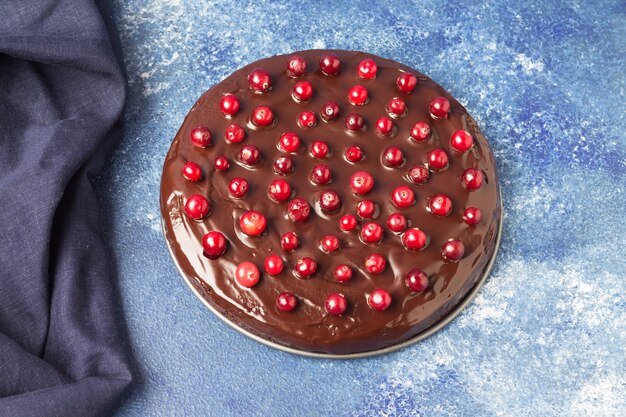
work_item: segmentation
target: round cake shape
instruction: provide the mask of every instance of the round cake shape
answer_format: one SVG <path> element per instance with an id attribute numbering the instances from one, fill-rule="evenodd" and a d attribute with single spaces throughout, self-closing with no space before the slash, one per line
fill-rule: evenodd
<path id="1" fill-rule="evenodd" d="M 161 207 L 166 239 L 180 271 L 207 303 L 236 325 L 271 342 L 308 352 L 343 354 L 370 351 L 396 345 L 435 325 L 456 307 L 481 278 L 495 251 L 500 219 L 499 188 L 494 158 L 483 134 L 463 106 L 429 78 L 404 65 L 363 52 L 311 50 L 263 59 L 238 70 L 202 95 L 186 117 L 166 156 L 161 185 Z M 207 198 L 202 213 L 186 211 L 186 203 L 194 196 Z M 203 169 L 201 179 L 184 175 L 184 165 L 192 161 Z"/>

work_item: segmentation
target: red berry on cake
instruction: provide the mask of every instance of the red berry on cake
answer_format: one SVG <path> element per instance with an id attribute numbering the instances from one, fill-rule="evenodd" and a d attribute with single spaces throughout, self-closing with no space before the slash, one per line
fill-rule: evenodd
<path id="1" fill-rule="evenodd" d="M 387 309 L 390 305 L 392 301 L 391 295 L 384 289 L 378 288 L 370 293 L 368 299 L 368 305 L 375 310 L 379 311 L 383 311 Z"/>
<path id="2" fill-rule="evenodd" d="M 295 309 L 298 303 L 297 299 L 292 293 L 288 292 L 282 292 L 277 296 L 276 303 L 278 309 L 285 312 L 289 312 Z"/>
<path id="3" fill-rule="evenodd" d="M 201 180 L 203 175 L 201 167 L 195 162 L 189 161 L 183 165 L 182 169 L 182 173 L 185 178 L 186 179 L 192 182 L 196 182 Z"/>
<path id="4" fill-rule="evenodd" d="M 228 187 L 229 193 L 232 197 L 237 198 L 243 198 L 247 193 L 249 188 L 248 181 L 244 178 L 236 177 L 231 180 Z"/>
<path id="5" fill-rule="evenodd" d="M 403 214 L 399 213 L 392 213 L 387 220 L 387 225 L 388 229 L 395 233 L 401 233 L 406 229 L 408 222 L 406 218 Z"/>
<path id="6" fill-rule="evenodd" d="M 426 140 L 430 138 L 431 132 L 430 126 L 427 122 L 421 121 L 417 121 L 411 129 L 410 136 L 414 141 L 421 142 Z"/>
<path id="7" fill-rule="evenodd" d="M 206 197 L 198 194 L 195 194 L 189 197 L 185 205 L 185 211 L 187 215 L 191 218 L 195 220 L 199 220 L 205 217 L 209 214 L 210 209 L 210 205 Z"/>
<path id="8" fill-rule="evenodd" d="M 260 272 L 257 266 L 251 262 L 241 262 L 236 268 L 235 273 L 235 278 L 238 284 L 246 288 L 251 288 L 259 282 L 260 276 Z"/>
<path id="9" fill-rule="evenodd" d="M 428 202 L 428 207 L 430 212 L 436 215 L 441 217 L 445 217 L 449 215 L 452 210 L 452 201 L 447 195 L 443 194 L 438 194 L 431 197 Z"/>
<path id="10" fill-rule="evenodd" d="M 396 84 L 399 90 L 403 93 L 411 93 L 415 88 L 417 84 L 417 78 L 412 74 L 404 72 L 398 76 L 397 81 L 396 79 Z"/>
<path id="11" fill-rule="evenodd" d="M 310 100 L 313 94 L 313 88 L 310 82 L 306 81 L 302 81 L 295 84 L 292 90 L 292 96 L 296 102 L 306 102 Z"/>
<path id="12" fill-rule="evenodd" d="M 230 164 L 227 158 L 223 156 L 222 156 L 215 158 L 214 165 L 215 169 L 219 171 L 226 171 L 230 168 Z"/>
<path id="13" fill-rule="evenodd" d="M 338 105 L 335 101 L 327 101 L 322 107 L 320 114 L 321 118 L 326 122 L 332 122 L 338 117 L 340 109 Z"/>
<path id="14" fill-rule="evenodd" d="M 366 88 L 360 85 L 355 85 L 351 87 L 348 93 L 348 99 L 351 104 L 356 105 L 365 105 L 368 101 L 368 92 Z"/>
<path id="15" fill-rule="evenodd" d="M 430 174 L 428 168 L 423 165 L 417 165 L 412 167 L 411 167 L 407 173 L 407 179 L 412 183 L 416 185 L 422 184 L 428 181 Z"/>
<path id="16" fill-rule="evenodd" d="M 405 276 L 405 285 L 409 288 L 411 292 L 415 292 L 419 293 L 425 291 L 429 284 L 429 279 L 427 275 L 419 269 L 415 268 L 407 272 Z"/>
<path id="17" fill-rule="evenodd" d="M 282 179 L 277 179 L 272 181 L 268 189 L 268 194 L 271 199 L 277 202 L 283 202 L 289 199 L 291 195 L 292 190 L 290 184 L 286 181 Z"/>
<path id="18" fill-rule="evenodd" d="M 281 247 L 284 251 L 289 252 L 296 250 L 300 245 L 299 238 L 295 232 L 285 232 L 281 237 Z"/>
<path id="19" fill-rule="evenodd" d="M 328 142 L 324 141 L 316 140 L 311 143 L 310 149 L 310 153 L 313 157 L 320 158 L 324 158 L 328 156 L 329 152 L 329 147 Z"/>
<path id="20" fill-rule="evenodd" d="M 246 235 L 254 237 L 254 236 L 258 236 L 264 232 L 266 228 L 267 222 L 265 216 L 261 213 L 257 211 L 251 210 L 242 215 L 240 219 L 240 228 Z"/>
<path id="21" fill-rule="evenodd" d="M 441 251 L 444 259 L 451 262 L 457 262 L 463 257 L 465 248 L 462 242 L 454 239 L 450 239 L 442 245 Z"/>
<path id="22" fill-rule="evenodd" d="M 365 124 L 365 122 L 363 118 L 360 114 L 356 113 L 351 113 L 351 114 L 347 116 L 345 123 L 347 129 L 352 132 L 356 132 L 362 130 Z"/>
<path id="23" fill-rule="evenodd" d="M 367 219 L 375 217 L 377 207 L 375 203 L 371 200 L 362 200 L 357 205 L 357 213 L 360 218 Z"/>
<path id="24" fill-rule="evenodd" d="M 376 77 L 377 71 L 377 65 L 375 61 L 371 59 L 363 59 L 358 65 L 357 69 L 357 73 L 360 78 L 365 79 L 372 79 Z"/>
<path id="25" fill-rule="evenodd" d="M 336 251 L 339 247 L 340 241 L 339 243 L 339 239 L 335 236 L 330 234 L 323 236 L 320 240 L 320 247 L 324 252 L 328 253 L 332 253 Z"/>
<path id="26" fill-rule="evenodd" d="M 339 73 L 341 67 L 341 63 L 339 59 L 335 54 L 331 53 L 326 53 L 320 58 L 319 65 L 320 70 L 326 75 L 333 76 Z"/>
<path id="27" fill-rule="evenodd" d="M 267 106 L 257 106 L 253 111 L 251 119 L 253 124 L 260 127 L 268 127 L 274 123 L 274 115 L 271 109 Z"/>
<path id="28" fill-rule="evenodd" d="M 383 230 L 381 226 L 374 222 L 370 222 L 365 224 L 361 229 L 360 234 L 361 240 L 366 243 L 375 244 L 380 243 L 383 237 Z"/>
<path id="29" fill-rule="evenodd" d="M 474 207 L 470 207 L 464 210 L 463 219 L 465 223 L 471 226 L 473 226 L 479 223 L 481 218 L 481 212 L 478 208 Z"/>
<path id="30" fill-rule="evenodd" d="M 274 162 L 273 167 L 274 171 L 278 174 L 285 175 L 292 173 L 294 169 L 294 165 L 292 159 L 288 156 L 282 155 L 278 157 Z"/>
<path id="31" fill-rule="evenodd" d="M 310 178 L 311 182 L 317 185 L 323 185 L 328 184 L 331 180 L 331 173 L 330 169 L 327 165 L 323 164 L 316 164 L 312 169 L 310 174 Z"/>
<path id="32" fill-rule="evenodd" d="M 395 132 L 395 126 L 393 122 L 390 118 L 386 117 L 382 117 L 377 120 L 375 127 L 376 131 L 379 135 L 387 137 L 388 136 L 392 136 Z"/>
<path id="33" fill-rule="evenodd" d="M 470 149 L 473 145 L 473 139 L 472 135 L 468 132 L 464 130 L 459 130 L 454 132 L 450 140 L 450 145 L 455 151 L 460 152 L 465 152 Z"/>
<path id="34" fill-rule="evenodd" d="M 240 103 L 238 99 L 232 94 L 225 94 L 220 101 L 220 109 L 224 116 L 229 117 L 233 116 L 237 114 L 240 108 Z"/>
<path id="35" fill-rule="evenodd" d="M 289 153 L 293 153 L 297 152 L 300 146 L 300 139 L 296 133 L 290 132 L 284 132 L 280 137 L 277 145 L 279 150 Z"/>
<path id="36" fill-rule="evenodd" d="M 428 237 L 424 232 L 417 228 L 410 228 L 403 234 L 402 239 L 403 244 L 406 249 L 413 250 L 422 250 L 427 246 L 428 242 Z"/>
<path id="37" fill-rule="evenodd" d="M 383 156 L 383 164 L 389 167 L 394 168 L 401 166 L 404 162 L 404 155 L 401 149 L 395 146 L 390 146 L 384 151 Z"/>
<path id="38" fill-rule="evenodd" d="M 339 195 L 333 191 L 327 190 L 320 195 L 319 202 L 320 207 L 323 211 L 328 213 L 332 213 L 337 211 L 341 205 L 341 201 Z"/>
<path id="39" fill-rule="evenodd" d="M 295 265 L 294 268 L 295 275 L 299 278 L 304 279 L 311 277 L 315 273 L 317 269 L 317 265 L 316 261 L 309 257 L 305 257 L 298 260 Z"/>
<path id="40" fill-rule="evenodd" d="M 317 119 L 315 113 L 311 111 L 302 111 L 298 116 L 298 125 L 302 128 L 310 128 L 316 125 L 317 121 Z"/>
<path id="41" fill-rule="evenodd" d="M 301 57 L 297 55 L 292 55 L 289 59 L 287 63 L 287 75 L 293 78 L 297 78 L 303 76 L 306 72 L 306 61 Z"/>
<path id="42" fill-rule="evenodd" d="M 271 255 L 265 258 L 264 265 L 265 270 L 270 276 L 275 276 L 281 273 L 284 267 L 284 263 L 281 257 L 277 255 Z"/>
<path id="43" fill-rule="evenodd" d="M 462 185 L 467 189 L 471 191 L 477 190 L 482 186 L 484 178 L 483 173 L 478 169 L 474 168 L 470 168 L 465 170 L 462 176 Z"/>
<path id="44" fill-rule="evenodd" d="M 240 149 L 239 156 L 239 160 L 244 164 L 250 166 L 256 165 L 261 159 L 261 155 L 259 149 L 254 145 L 245 145 Z"/>
<path id="45" fill-rule="evenodd" d="M 194 128 L 191 132 L 191 141 L 196 147 L 205 148 L 209 147 L 212 142 L 212 135 L 208 127 L 202 126 Z"/>
<path id="46" fill-rule="evenodd" d="M 350 181 L 350 187 L 355 194 L 359 195 L 363 195 L 369 193 L 372 189 L 374 185 L 374 181 L 373 177 L 369 172 L 365 171 L 357 171 L 351 176 Z"/>
<path id="47" fill-rule="evenodd" d="M 355 229 L 357 229 L 356 228 L 358 224 L 357 219 L 353 216 L 349 214 L 342 216 L 340 220 L 340 229 L 345 232 L 351 231 Z"/>
<path id="48" fill-rule="evenodd" d="M 217 231 L 211 231 L 206 233 L 202 241 L 203 247 L 204 252 L 206 256 L 212 259 L 217 258 L 225 252 L 227 241 L 225 237 L 221 232 Z"/>
<path id="49" fill-rule="evenodd" d="M 328 313 L 332 315 L 341 315 L 346 311 L 347 307 L 347 302 L 345 298 L 342 294 L 330 294 L 325 301 L 325 308 Z"/>
<path id="50" fill-rule="evenodd" d="M 271 79 L 269 73 L 265 70 L 261 68 L 256 68 L 249 73 L 248 78 L 248 82 L 249 86 L 254 92 L 261 93 L 267 92 L 271 87 Z"/>
<path id="51" fill-rule="evenodd" d="M 310 207 L 307 201 L 302 198 L 295 198 L 289 202 L 287 209 L 288 216 L 292 221 L 297 222 L 304 222 L 309 218 L 310 214 Z"/>
<path id="52" fill-rule="evenodd" d="M 227 127 L 225 133 L 224 138 L 227 143 L 238 143 L 243 141 L 245 135 L 245 131 L 242 127 L 236 124 L 232 124 Z"/>
<path id="53" fill-rule="evenodd" d="M 342 283 L 348 281 L 352 278 L 353 274 L 352 270 L 349 266 L 345 265 L 340 265 L 335 268 L 334 272 L 334 276 L 337 281 Z"/>
<path id="54" fill-rule="evenodd" d="M 447 118 L 450 111 L 450 105 L 449 100 L 444 97 L 437 97 L 431 101 L 429 107 L 430 114 L 433 119 L 443 119 Z"/>
<path id="55" fill-rule="evenodd" d="M 345 158 L 348 162 L 352 163 L 356 163 L 362 160 L 364 155 L 363 152 L 360 147 L 356 146 L 350 146 L 345 152 Z"/>
<path id="56" fill-rule="evenodd" d="M 390 114 L 391 117 L 397 118 L 401 118 L 407 115 L 407 107 L 405 102 L 402 98 L 398 97 L 393 97 L 388 103 L 386 107 L 386 111 Z"/>
<path id="57" fill-rule="evenodd" d="M 443 149 L 438 148 L 431 151 L 427 153 L 427 159 L 429 168 L 434 171 L 440 171 L 446 169 L 448 166 L 448 157 L 446 153 Z"/>
<path id="58" fill-rule="evenodd" d="M 415 196 L 413 191 L 410 187 L 406 186 L 399 186 L 394 189 L 392 193 L 391 199 L 394 205 L 399 208 L 407 208 L 414 204 L 415 200 Z"/>
<path id="59" fill-rule="evenodd" d="M 383 272 L 386 266 L 386 261 L 384 257 L 379 254 L 375 253 L 368 256 L 365 260 L 365 268 L 369 273 L 374 274 L 379 274 Z"/>

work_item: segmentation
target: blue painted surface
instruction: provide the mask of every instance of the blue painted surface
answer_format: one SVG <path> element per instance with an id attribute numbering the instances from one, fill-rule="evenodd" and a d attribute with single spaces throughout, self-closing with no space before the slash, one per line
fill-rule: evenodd
<path id="1" fill-rule="evenodd" d="M 387 1 L 368 8 L 364 3 L 322 2 L 279 5 L 265 1 L 247 2 L 159 1 L 116 1 L 115 15 L 122 41 L 130 85 L 124 140 L 98 183 L 109 239 L 115 254 L 123 312 L 135 358 L 138 383 L 116 416 L 407 416 L 626 415 L 624 279 L 626 275 L 624 221 L 626 176 L 625 104 L 626 4 L 622 1 L 493 1 L 461 7 L 448 1 Z M 171 140 L 196 97 L 240 66 L 265 56 L 316 47 L 364 50 L 405 63 L 431 76 L 465 104 L 490 140 L 498 162 L 505 204 L 504 233 L 496 268 L 473 304 L 445 330 L 420 344 L 391 355 L 355 361 L 312 360 L 281 353 L 245 338 L 212 316 L 184 285 L 168 256 L 160 229 L 158 198 L 161 166 Z"/>

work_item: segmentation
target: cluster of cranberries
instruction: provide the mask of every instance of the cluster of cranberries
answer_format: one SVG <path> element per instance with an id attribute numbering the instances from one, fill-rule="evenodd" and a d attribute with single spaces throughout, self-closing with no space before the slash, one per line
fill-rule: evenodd
<path id="1" fill-rule="evenodd" d="M 363 199 L 358 203 L 355 215 L 345 214 L 339 219 L 339 230 L 350 233 L 359 227 L 359 218 L 364 220 L 357 235 L 364 244 L 379 245 L 384 237 L 384 227 L 372 220 L 378 216 L 379 207 L 373 200 Z M 401 94 L 411 94 L 417 86 L 417 76 L 403 71 L 397 78 L 396 87 L 400 95 L 389 100 L 385 108 L 387 115 L 379 118 L 374 125 L 377 134 L 383 137 L 393 137 L 397 131 L 394 120 L 406 117 L 408 113 L 407 105 Z M 268 197 L 276 203 L 286 203 L 286 216 L 295 223 L 307 222 L 313 211 L 305 198 L 295 196 L 291 186 L 285 178 L 272 180 L 267 190 Z M 399 212 L 394 212 L 387 217 L 386 226 L 390 232 L 399 236 L 406 250 L 423 250 L 429 245 L 429 236 L 421 229 L 410 226 L 406 216 Z M 449 157 L 445 150 L 438 148 L 426 153 L 426 164 L 409 167 L 404 177 L 412 184 L 417 185 L 427 182 L 432 174 L 447 169 L 449 165 Z M 273 161 L 273 168 L 277 175 L 286 176 L 295 171 L 291 154 L 297 153 L 304 144 L 296 132 L 284 132 L 277 138 L 276 147 L 282 154 Z M 321 140 L 311 141 L 308 151 L 309 155 L 320 160 L 309 173 L 310 182 L 317 186 L 324 186 L 332 180 L 332 169 L 322 161 L 332 152 L 329 143 Z M 266 217 L 260 211 L 250 210 L 239 216 L 239 227 L 242 233 L 251 238 L 261 236 L 268 226 Z M 222 233 L 216 230 L 207 232 L 202 241 L 205 256 L 212 260 L 220 257 L 227 249 L 228 241 Z M 257 284 L 262 276 L 259 268 L 253 262 L 243 262 L 235 268 L 234 277 L 239 285 L 250 288 Z M 249 87 L 253 94 L 267 94 L 272 88 L 272 76 L 265 70 L 257 67 L 248 74 Z M 190 219 L 201 220 L 210 214 L 210 204 L 207 198 L 195 193 L 186 200 L 185 210 Z M 370 172 L 359 170 L 350 176 L 349 187 L 356 196 L 366 196 L 374 187 L 374 178 Z M 391 190 L 390 200 L 397 209 L 407 209 L 417 202 L 412 186 L 402 185 Z M 254 127 L 260 129 L 273 127 L 278 120 L 270 107 L 259 105 L 252 109 L 250 121 Z M 453 208 L 451 199 L 446 194 L 437 194 L 429 197 L 426 209 L 436 217 L 450 216 Z M 308 103 L 316 93 L 314 87 L 307 79 L 293 83 L 291 97 L 297 103 Z M 405 165 L 405 154 L 398 146 L 388 146 L 381 156 L 381 163 L 392 170 Z M 405 274 L 405 285 L 413 292 L 422 292 L 428 287 L 429 278 L 422 270 L 412 269 Z M 384 289 L 377 288 L 366 296 L 369 307 L 382 312 L 392 304 L 392 295 Z M 293 266 L 293 275 L 301 279 L 308 279 L 317 273 L 317 262 L 309 256 L 297 260 Z M 464 256 L 464 245 L 460 240 L 450 239 L 441 246 L 442 257 L 449 262 L 458 262 Z M 347 100 L 355 110 L 369 103 L 369 92 L 363 84 L 355 84 L 347 91 Z M 261 152 L 254 144 L 247 144 L 240 147 L 238 159 L 241 164 L 252 168 L 262 161 Z M 450 139 L 450 147 L 454 152 L 463 153 L 473 148 L 473 137 L 464 129 L 453 133 Z M 319 61 L 319 70 L 328 77 L 337 76 L 341 71 L 341 61 L 333 53 L 325 53 Z M 430 102 L 429 113 L 433 120 L 447 119 L 451 109 L 449 99 L 437 96 Z M 341 199 L 335 191 L 323 191 L 317 202 L 321 210 L 333 214 L 341 208 Z M 479 190 L 484 180 L 483 172 L 478 169 L 468 168 L 461 176 L 461 185 L 470 191 Z M 342 315 L 349 306 L 345 296 L 337 293 L 327 296 L 324 309 L 331 315 Z M 225 118 L 229 119 L 238 114 L 242 107 L 239 100 L 234 94 L 225 94 L 218 105 Z M 200 126 L 191 131 L 191 141 L 197 148 L 211 147 L 213 138 L 209 127 Z M 234 177 L 227 185 L 230 198 L 239 199 L 245 198 L 250 187 L 246 178 Z M 307 62 L 297 55 L 287 61 L 286 75 L 292 78 L 300 78 L 307 73 Z M 365 258 L 363 267 L 371 274 L 380 274 L 386 269 L 387 260 L 376 252 Z M 357 75 L 364 81 L 375 79 L 379 68 L 373 59 L 364 59 L 358 64 Z M 410 138 L 416 142 L 423 142 L 431 138 L 431 127 L 427 121 L 417 121 L 410 130 Z M 273 254 L 265 258 L 263 268 L 268 275 L 277 276 L 285 270 L 285 262 L 279 255 Z M 224 141 L 234 145 L 243 142 L 246 136 L 244 128 L 234 123 L 225 128 Z M 197 182 L 205 178 L 202 169 L 196 162 L 189 161 L 182 166 L 182 174 L 188 181 Z M 356 111 L 351 111 L 344 121 L 347 132 L 359 132 L 365 128 L 365 119 Z M 327 101 L 320 110 L 319 117 L 326 122 L 333 122 L 339 117 L 340 107 L 335 101 Z M 293 311 L 298 303 L 297 297 L 289 292 L 281 292 L 276 299 L 276 307 L 283 311 Z M 319 239 L 319 250 L 329 254 L 340 249 L 340 239 L 329 233 Z M 296 232 L 287 232 L 281 235 L 280 244 L 282 251 L 293 252 L 301 246 Z M 349 164 L 357 164 L 366 156 L 360 146 L 350 145 L 342 155 Z M 318 124 L 318 113 L 303 110 L 298 116 L 298 125 L 305 130 Z M 349 265 L 341 264 L 334 268 L 334 278 L 341 283 L 351 280 L 354 273 Z M 475 226 L 482 218 L 479 208 L 469 207 L 463 213 L 464 223 Z M 224 155 L 214 159 L 214 170 L 223 172 L 229 170 L 230 162 Z"/>

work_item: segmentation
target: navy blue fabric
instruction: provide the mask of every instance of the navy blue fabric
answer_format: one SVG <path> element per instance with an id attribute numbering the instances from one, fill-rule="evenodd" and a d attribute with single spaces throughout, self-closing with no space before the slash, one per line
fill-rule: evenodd
<path id="1" fill-rule="evenodd" d="M 21 1 L 5 0 L 0 3 L 0 416 L 92 416 L 106 413 L 131 380 L 113 288 L 113 274 L 101 236 L 98 207 L 91 181 L 102 168 L 107 154 L 119 139 L 119 120 L 123 110 L 126 94 L 124 77 L 116 58 L 99 6 L 88 0 L 53 0 Z"/>

